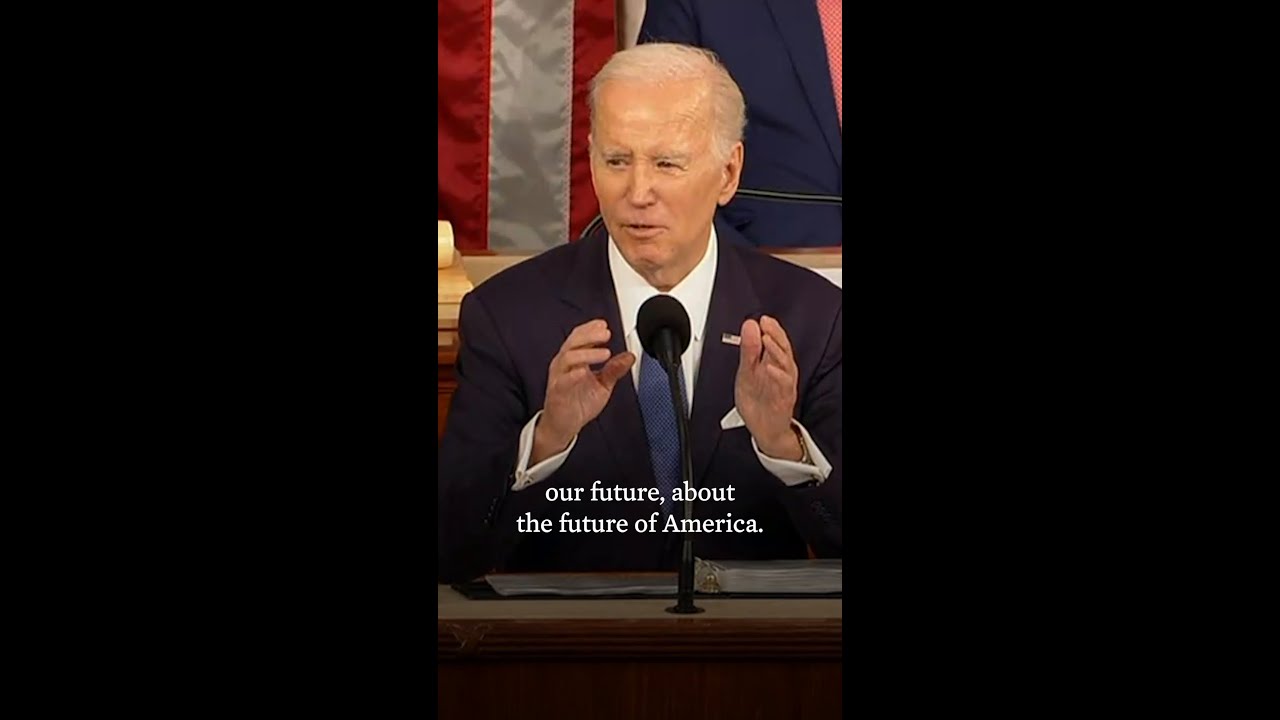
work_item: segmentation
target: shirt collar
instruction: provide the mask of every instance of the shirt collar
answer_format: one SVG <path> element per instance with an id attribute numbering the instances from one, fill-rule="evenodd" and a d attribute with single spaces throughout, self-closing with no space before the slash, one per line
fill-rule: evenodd
<path id="1" fill-rule="evenodd" d="M 713 224 L 706 251 L 700 261 L 683 280 L 666 293 L 676 298 L 684 307 L 689 316 L 693 339 L 700 342 L 703 334 L 717 267 L 717 235 Z M 608 252 L 610 270 L 617 297 L 624 334 L 629 335 L 634 331 L 640 306 L 651 297 L 663 293 L 650 285 L 624 258 L 610 234 Z"/>

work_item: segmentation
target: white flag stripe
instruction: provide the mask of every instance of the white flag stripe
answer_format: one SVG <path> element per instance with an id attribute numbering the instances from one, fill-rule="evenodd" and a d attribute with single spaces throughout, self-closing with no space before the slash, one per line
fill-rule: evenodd
<path id="1" fill-rule="evenodd" d="M 573 0 L 493 0 L 489 157 L 489 248 L 500 251 L 542 249 L 565 242 L 569 232 L 569 194 L 570 140 L 573 58 L 574 6 Z"/>

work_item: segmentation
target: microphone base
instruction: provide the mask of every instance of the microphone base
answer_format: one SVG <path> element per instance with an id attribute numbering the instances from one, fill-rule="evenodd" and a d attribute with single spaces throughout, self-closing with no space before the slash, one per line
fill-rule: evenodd
<path id="1" fill-rule="evenodd" d="M 676 606 L 670 607 L 665 609 L 665 612 L 675 614 L 696 614 L 705 612 L 705 608 L 697 607 L 692 604 L 691 600 L 687 606 L 683 602 L 678 602 Z"/>

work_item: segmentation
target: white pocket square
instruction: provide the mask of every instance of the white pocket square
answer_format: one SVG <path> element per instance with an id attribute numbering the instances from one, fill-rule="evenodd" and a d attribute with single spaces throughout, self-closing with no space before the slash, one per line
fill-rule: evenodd
<path id="1" fill-rule="evenodd" d="M 734 407 L 721 419 L 721 426 L 722 430 L 732 429 L 746 426 L 736 407 Z"/>

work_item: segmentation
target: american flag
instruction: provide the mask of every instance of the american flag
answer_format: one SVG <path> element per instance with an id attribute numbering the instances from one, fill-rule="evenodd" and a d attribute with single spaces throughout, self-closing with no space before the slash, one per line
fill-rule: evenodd
<path id="1" fill-rule="evenodd" d="M 596 215 L 598 209 L 591 185 L 587 145 L 588 124 L 587 93 L 589 81 L 617 48 L 616 0 L 440 0 L 438 6 L 438 219 L 452 222 L 457 248 L 503 251 L 539 250 L 574 239 Z"/>

